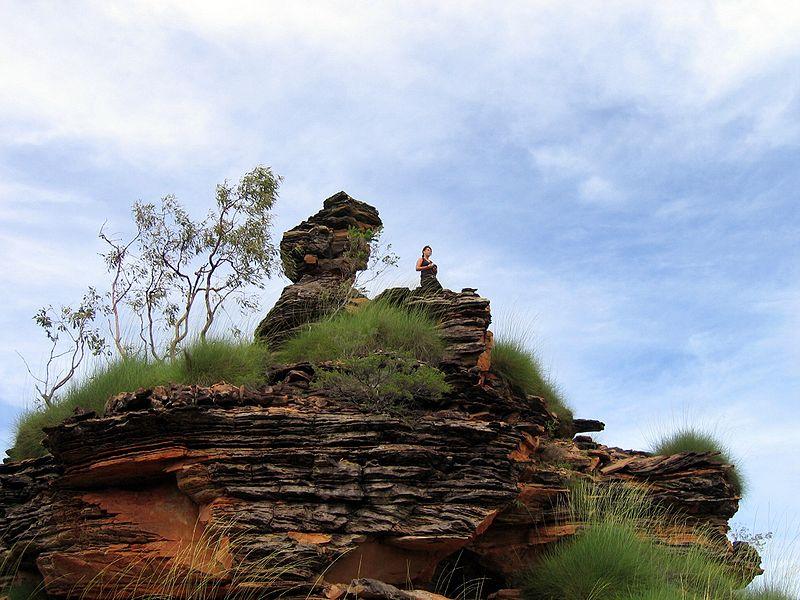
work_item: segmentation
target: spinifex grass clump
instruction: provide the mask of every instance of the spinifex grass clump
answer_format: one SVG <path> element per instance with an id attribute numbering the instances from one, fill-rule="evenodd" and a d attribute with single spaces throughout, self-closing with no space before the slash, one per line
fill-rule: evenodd
<path id="1" fill-rule="evenodd" d="M 717 452 L 713 459 L 725 464 L 733 464 L 729 450 L 717 439 L 713 435 L 690 426 L 679 428 L 674 433 L 661 436 L 652 446 L 651 453 L 659 455 L 669 455 L 684 452 Z M 735 466 L 729 473 L 729 479 L 737 494 L 744 495 L 746 488 L 746 483 L 738 470 Z"/>
<path id="2" fill-rule="evenodd" d="M 269 353 L 265 344 L 216 339 L 200 343 L 196 343 L 183 351 L 182 356 L 173 365 L 175 370 L 174 381 L 180 383 L 188 383 L 207 386 L 222 381 L 236 385 L 258 386 L 264 382 Z"/>
<path id="3" fill-rule="evenodd" d="M 379 351 L 403 354 L 431 364 L 437 364 L 445 347 L 434 321 L 423 312 L 394 306 L 386 302 L 368 302 L 355 312 L 342 311 L 327 319 L 309 325 L 295 336 L 287 341 L 277 355 L 279 359 L 287 362 L 302 361 L 316 362 L 366 356 Z"/>
<path id="4" fill-rule="evenodd" d="M 495 342 L 491 352 L 491 369 L 513 386 L 528 394 L 544 398 L 550 410 L 563 422 L 570 423 L 573 417 L 572 411 L 566 404 L 560 392 L 552 380 L 543 374 L 543 370 L 536 355 L 525 347 L 522 341 L 515 339 L 505 339 L 501 338 Z"/>
<path id="5" fill-rule="evenodd" d="M 352 400 L 373 411 L 395 413 L 402 413 L 418 404 L 437 399 L 449 389 L 442 372 L 434 367 L 441 359 L 444 345 L 434 320 L 420 310 L 412 310 L 383 301 L 369 302 L 352 312 L 342 311 L 327 319 L 310 324 L 287 342 L 275 357 L 286 362 L 305 360 L 313 362 L 337 361 L 335 368 L 319 371 L 313 384 L 315 388 L 339 399 Z"/>
<path id="6" fill-rule="evenodd" d="M 222 381 L 237 385 L 258 385 L 264 381 L 268 353 L 266 347 L 262 345 L 230 340 L 219 339 L 193 343 L 188 347 L 173 361 L 150 361 L 139 358 L 128 358 L 98 368 L 91 376 L 75 385 L 58 401 L 51 406 L 26 412 L 18 419 L 14 447 L 7 452 L 11 458 L 20 459 L 43 455 L 46 451 L 41 442 L 43 437 L 42 428 L 55 425 L 71 415 L 76 407 L 101 413 L 109 397 L 124 392 L 172 383 L 207 385 Z"/>
<path id="7" fill-rule="evenodd" d="M 736 586 L 735 578 L 707 551 L 699 547 L 677 549 L 661 544 L 651 537 L 652 533 L 678 524 L 667 512 L 649 502 L 643 492 L 619 486 L 603 486 L 580 483 L 573 488 L 569 503 L 563 510 L 564 518 L 579 524 L 580 529 L 573 537 L 558 544 L 521 575 L 521 584 L 526 600 L 670 600 L 733 599 Z"/>

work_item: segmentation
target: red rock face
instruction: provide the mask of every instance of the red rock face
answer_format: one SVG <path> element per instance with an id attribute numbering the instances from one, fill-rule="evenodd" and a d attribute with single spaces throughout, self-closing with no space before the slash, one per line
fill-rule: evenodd
<path id="1" fill-rule="evenodd" d="M 125 395 L 110 401 L 106 417 L 85 418 L 47 430 L 52 458 L 3 465 L 0 469 L 5 549 L 24 547 L 22 563 L 36 566 L 49 592 L 60 596 L 79 589 L 91 598 L 103 596 L 88 583 L 103 577 L 131 583 L 131 598 L 154 584 L 148 579 L 159 570 L 187 571 L 229 579 L 229 567 L 276 556 L 293 557 L 278 579 L 262 583 L 269 589 L 293 590 L 304 597 L 312 588 L 367 577 L 403 587 L 407 581 L 424 588 L 440 561 L 463 548 L 479 556 L 487 571 L 505 578 L 551 543 L 574 533 L 578 524 L 559 522 L 554 506 L 566 493 L 566 479 L 574 476 L 649 482 L 655 494 L 722 528 L 738 502 L 725 476 L 726 468 L 703 455 L 647 457 L 597 445 L 582 450 L 573 441 L 550 439 L 536 423 L 542 406 L 531 402 L 528 412 L 514 412 L 515 423 L 493 417 L 489 406 L 475 417 L 459 407 L 457 398 L 448 410 L 418 413 L 408 420 L 360 412 L 354 404 L 335 402 L 302 389 L 304 380 L 290 374 L 311 369 L 300 365 L 277 372 L 286 379 L 256 392 L 223 385 L 207 388 L 177 386 Z M 205 547 L 197 541 L 207 531 L 223 532 L 226 542 Z M 26 477 L 31 482 L 24 494 L 14 486 Z"/>
<path id="2" fill-rule="evenodd" d="M 89 531 L 72 531 L 69 535 L 77 537 L 75 546 L 42 552 L 35 561 L 43 580 L 49 594 L 67 596 L 80 589 L 85 598 L 107 598 L 111 589 L 118 589 L 126 585 L 155 593 L 159 591 L 158 581 L 169 572 L 193 572 L 210 577 L 224 574 L 232 566 L 232 557 L 225 549 L 227 544 L 224 540 L 210 545 L 204 540 L 205 522 L 199 513 L 199 507 L 186 495 L 180 491 L 173 480 L 133 489 L 107 488 L 74 496 L 73 500 L 108 516 L 103 525 L 109 533 L 125 529 L 135 532 L 134 536 L 142 541 L 134 544 L 125 543 L 125 538 L 110 540 L 103 548 L 85 544 L 81 536 L 90 537 Z M 101 534 L 94 522 L 95 535 Z M 143 541 L 141 537 L 149 537 L 151 541 Z"/>

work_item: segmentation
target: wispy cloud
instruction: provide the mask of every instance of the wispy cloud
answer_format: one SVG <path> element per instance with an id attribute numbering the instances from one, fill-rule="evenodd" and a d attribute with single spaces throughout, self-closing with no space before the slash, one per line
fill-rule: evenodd
<path id="1" fill-rule="evenodd" d="M 380 207 L 387 236 L 403 259 L 394 281 L 414 284 L 413 262 L 424 243 L 432 245 L 446 285 L 477 288 L 492 299 L 499 326 L 503 312 L 532 323 L 538 348 L 581 414 L 608 420 L 607 442 L 643 445 L 648 424 L 659 415 L 687 411 L 730 424 L 732 444 L 759 481 L 742 514 L 782 494 L 782 480 L 799 476 L 780 444 L 799 423 L 796 411 L 800 359 L 798 205 L 800 8 L 781 1 L 675 3 L 583 2 L 484 3 L 478 2 L 335 3 L 93 2 L 76 11 L 33 3 L 0 6 L 0 135 L 0 249 L 8 308 L 1 317 L 0 396 L 18 407 L 26 384 L 13 348 L 35 357 L 42 347 L 29 316 L 39 304 L 74 300 L 86 283 L 104 280 L 95 231 L 105 219 L 124 230 L 131 201 L 176 192 L 195 214 L 205 212 L 215 183 L 265 161 L 286 177 L 274 227 L 280 233 L 318 209 L 322 198 L 341 189 Z M 277 295 L 278 281 L 264 296 Z"/>

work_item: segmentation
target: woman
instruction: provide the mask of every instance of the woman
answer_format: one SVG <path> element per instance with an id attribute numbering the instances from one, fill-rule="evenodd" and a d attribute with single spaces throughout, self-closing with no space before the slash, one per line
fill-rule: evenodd
<path id="1" fill-rule="evenodd" d="M 420 282 L 422 290 L 437 291 L 443 289 L 436 276 L 438 271 L 438 266 L 429 260 L 433 250 L 427 244 L 422 250 L 422 256 L 417 261 L 415 270 L 420 272 Z"/>

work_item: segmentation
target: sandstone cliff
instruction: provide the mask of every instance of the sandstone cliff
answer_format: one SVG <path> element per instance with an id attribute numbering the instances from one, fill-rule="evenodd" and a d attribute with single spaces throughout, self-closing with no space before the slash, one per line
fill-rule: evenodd
<path id="1" fill-rule="evenodd" d="M 428 311 L 437 318 L 447 346 L 441 366 L 452 389 L 439 401 L 401 417 L 372 413 L 310 385 L 317 371 L 330 365 L 303 363 L 272 366 L 262 388 L 175 386 L 137 390 L 109 399 L 104 414 L 84 413 L 44 432 L 49 456 L 0 465 L 0 548 L 18 576 L 40 577 L 50 597 L 133 598 L 157 592 L 158 573 L 191 573 L 214 583 L 212 598 L 234 593 L 337 598 L 351 592 L 366 598 L 431 598 L 431 592 L 452 593 L 438 575 L 456 555 L 487 581 L 484 595 L 512 586 L 514 573 L 554 543 L 575 533 L 580 524 L 566 521 L 557 509 L 572 480 L 623 481 L 646 488 L 651 496 L 687 515 L 685 526 L 658 533 L 668 544 L 696 543 L 692 523 L 703 522 L 720 533 L 716 552 L 731 561 L 744 550 L 730 546 L 723 536 L 740 501 L 727 475 L 731 467 L 696 452 L 661 457 L 605 446 L 577 433 L 602 429 L 600 421 L 582 420 L 561 424 L 543 400 L 511 388 L 491 371 L 490 304 L 472 289 L 429 296 L 398 289 L 385 291 L 384 300 Z M 286 234 L 280 248 L 292 282 L 259 327 L 258 334 L 277 344 L 303 323 L 320 317 L 330 305 L 318 300 L 326 291 L 346 289 L 365 262 L 363 251 L 357 264 L 346 257 L 348 228 L 379 228 L 378 211 L 341 193 L 325 201 L 324 209 Z M 179 585 L 170 591 L 173 597 L 186 597 L 189 591 Z"/>

